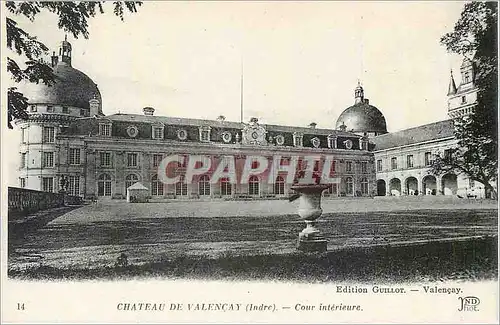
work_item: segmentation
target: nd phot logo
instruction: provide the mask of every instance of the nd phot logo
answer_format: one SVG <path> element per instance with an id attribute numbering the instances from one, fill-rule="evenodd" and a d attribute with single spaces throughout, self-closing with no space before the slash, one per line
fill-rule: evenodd
<path id="1" fill-rule="evenodd" d="M 480 299 L 474 296 L 468 296 L 466 297 L 459 297 L 460 305 L 458 311 L 479 311 L 478 306 L 480 302 Z"/>

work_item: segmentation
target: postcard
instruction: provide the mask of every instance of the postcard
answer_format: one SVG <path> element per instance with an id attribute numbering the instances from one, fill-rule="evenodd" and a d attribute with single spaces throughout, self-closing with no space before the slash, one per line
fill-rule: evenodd
<path id="1" fill-rule="evenodd" d="M 498 2 L 256 1 L 191 1 L 43 2 L 1 1 L 2 20 L 2 188 L 2 322 L 12 324 L 35 323 L 267 323 L 271 324 L 334 323 L 498 323 L 498 50 Z"/>

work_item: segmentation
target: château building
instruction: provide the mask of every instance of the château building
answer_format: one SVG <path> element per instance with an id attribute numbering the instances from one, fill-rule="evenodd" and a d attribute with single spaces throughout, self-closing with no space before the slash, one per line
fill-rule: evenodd
<path id="1" fill-rule="evenodd" d="M 51 60 L 57 82 L 52 86 L 37 84 L 26 84 L 20 89 L 29 100 L 28 119 L 15 121 L 21 131 L 19 179 L 19 187 L 58 193 L 64 183 L 69 194 L 85 197 L 124 199 L 130 186 L 138 182 L 149 189 L 152 199 L 200 199 L 276 198 L 290 196 L 292 183 L 287 181 L 288 172 L 274 171 L 270 168 L 235 184 L 223 178 L 215 184 L 210 181 L 216 166 L 228 156 L 233 157 L 239 177 L 249 157 L 264 156 L 270 166 L 278 156 L 280 166 L 292 166 L 294 182 L 310 167 L 316 174 L 323 172 L 327 161 L 331 162 L 328 173 L 333 185 L 324 195 L 328 197 L 355 196 L 437 194 L 452 195 L 473 193 L 480 196 L 485 196 L 478 185 L 462 176 L 450 175 L 439 177 L 429 175 L 428 168 L 434 154 L 456 146 L 450 119 L 394 133 L 388 133 L 385 119 L 381 111 L 364 98 L 364 90 L 359 84 L 355 89 L 354 104 L 340 115 L 334 129 L 319 129 L 314 122 L 304 127 L 262 124 L 254 117 L 248 122 L 230 122 L 222 116 L 212 120 L 193 119 L 155 115 L 155 108 L 143 107 L 141 114 L 103 114 L 101 93 L 92 79 L 72 66 L 71 44 L 64 39 L 57 53 L 53 53 Z M 463 80 L 457 89 L 452 76 L 449 95 L 449 117 L 469 112 L 475 99 L 473 62 L 464 61 L 461 70 Z M 192 183 L 183 179 L 187 166 L 187 156 L 200 155 L 205 157 L 203 163 L 211 166 L 206 173 L 194 177 Z M 163 158 L 178 154 L 179 162 L 169 165 L 169 173 L 180 176 L 179 181 L 173 184 L 165 184 L 159 179 L 158 168 Z M 307 166 L 305 156 L 319 156 L 313 166 Z"/>

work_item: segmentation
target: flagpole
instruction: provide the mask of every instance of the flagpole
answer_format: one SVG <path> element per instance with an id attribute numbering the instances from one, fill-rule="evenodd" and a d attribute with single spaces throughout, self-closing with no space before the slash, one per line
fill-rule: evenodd
<path id="1" fill-rule="evenodd" d="M 243 60 L 241 56 L 240 65 L 240 104 L 240 123 L 243 123 Z"/>

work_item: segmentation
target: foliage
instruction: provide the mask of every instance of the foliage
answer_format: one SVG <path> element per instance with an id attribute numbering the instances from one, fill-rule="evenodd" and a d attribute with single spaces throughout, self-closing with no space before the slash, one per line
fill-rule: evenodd
<path id="1" fill-rule="evenodd" d="M 24 81 L 35 83 L 43 83 L 50 86 L 56 81 L 51 66 L 43 59 L 48 53 L 48 48 L 34 36 L 22 29 L 13 18 L 6 17 L 7 47 L 18 55 L 27 59 L 22 67 L 11 57 L 7 57 L 7 70 L 14 82 L 18 83 Z M 58 27 L 77 38 L 82 35 L 86 40 L 89 36 L 88 27 L 89 19 L 104 13 L 105 1 L 92 1 L 88 2 L 78 1 L 71 2 L 63 1 L 54 2 L 44 1 L 25 1 L 21 2 L 7 1 L 4 5 L 12 17 L 23 16 L 32 21 L 36 20 L 37 15 L 43 11 L 48 11 L 58 16 Z M 27 99 L 14 87 L 9 87 L 8 92 L 8 127 L 12 128 L 12 120 L 17 119 L 23 119 L 27 117 Z M 125 16 L 125 12 L 135 13 L 142 3 L 138 1 L 113 1 L 113 13 L 123 21 Z"/>
<path id="2" fill-rule="evenodd" d="M 466 174 L 473 180 L 480 182 L 496 197 L 496 187 L 491 185 L 498 183 L 498 153 L 497 149 L 498 141 L 497 123 L 498 109 L 497 95 L 498 85 L 498 57 L 497 46 L 498 6 L 497 2 L 472 2 L 465 5 L 460 17 L 456 23 L 453 31 L 448 33 L 441 38 L 441 43 L 451 52 L 465 56 L 473 61 L 476 69 L 474 82 L 478 89 L 477 100 L 473 113 L 468 116 L 455 119 L 455 136 L 458 141 L 458 147 L 447 157 L 438 156 L 432 167 L 433 174 L 442 174 L 452 171 Z"/>

